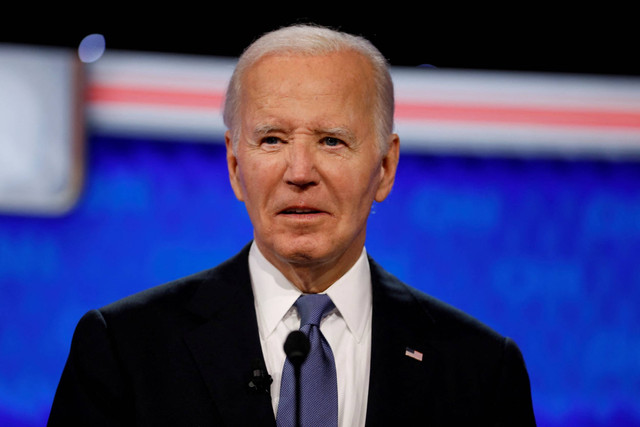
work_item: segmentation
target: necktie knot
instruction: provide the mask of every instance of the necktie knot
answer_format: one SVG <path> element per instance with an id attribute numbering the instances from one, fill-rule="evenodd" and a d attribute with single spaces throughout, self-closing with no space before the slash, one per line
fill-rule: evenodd
<path id="1" fill-rule="evenodd" d="M 320 322 L 324 316 L 326 316 L 335 306 L 329 296 L 325 294 L 307 294 L 299 297 L 294 304 L 301 318 L 301 327 L 305 325 L 312 325 L 319 326 Z"/>

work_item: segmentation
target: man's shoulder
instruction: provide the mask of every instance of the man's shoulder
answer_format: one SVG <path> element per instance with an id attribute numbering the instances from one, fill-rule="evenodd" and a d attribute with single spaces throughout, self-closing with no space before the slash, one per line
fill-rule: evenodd
<path id="1" fill-rule="evenodd" d="M 383 344 L 371 350 L 377 354 L 378 372 L 382 371 L 381 379 L 372 376 L 372 380 L 378 381 L 376 390 L 386 390 L 389 383 L 396 385 L 396 390 L 409 390 L 401 400 L 406 408 L 412 404 L 418 414 L 424 410 L 425 419 L 433 416 L 433 423 L 439 425 L 497 424 L 504 425 L 535 425 L 531 401 L 528 375 L 522 354 L 514 341 L 500 334 L 483 322 L 455 307 L 406 284 L 382 269 L 379 265 L 372 263 L 372 277 L 374 296 L 373 342 Z M 383 407 L 376 415 L 376 419 L 385 420 L 397 419 L 397 411 L 386 411 Z M 406 367 L 407 376 L 400 375 L 394 370 L 393 375 L 385 376 L 391 365 L 399 371 Z M 429 384 L 430 395 L 425 397 L 423 384 Z M 417 364 L 412 360 L 417 353 L 421 363 Z M 408 403 L 416 396 L 420 396 L 412 403 Z M 430 406 L 428 402 L 435 402 L 435 406 Z"/>
<path id="2" fill-rule="evenodd" d="M 373 275 L 382 283 L 383 291 L 378 291 L 383 297 L 392 301 L 398 308 L 398 312 L 402 311 L 402 316 L 410 317 L 413 322 L 433 335 L 444 341 L 473 343 L 474 342 L 493 343 L 498 346 L 504 345 L 505 337 L 481 320 L 462 310 L 417 288 L 406 283 L 384 269 L 374 261 L 370 260 Z"/>
<path id="3" fill-rule="evenodd" d="M 232 291 L 229 285 L 233 283 L 242 286 L 238 282 L 245 280 L 247 259 L 247 252 L 246 247 L 238 254 L 215 266 L 135 293 L 104 306 L 98 310 L 103 316 L 110 317 L 133 315 L 141 315 L 145 313 L 167 313 L 191 306 L 196 307 L 200 298 L 206 298 L 224 297 L 225 293 Z"/>
<path id="4" fill-rule="evenodd" d="M 99 309 L 102 313 L 113 314 L 126 311 L 140 310 L 146 307 L 150 308 L 169 305 L 174 306 L 180 305 L 180 301 L 188 301 L 202 283 L 211 282 L 211 277 L 215 277 L 215 271 L 218 267 L 217 266 L 202 271 L 142 290 L 113 302 L 106 305 Z"/>

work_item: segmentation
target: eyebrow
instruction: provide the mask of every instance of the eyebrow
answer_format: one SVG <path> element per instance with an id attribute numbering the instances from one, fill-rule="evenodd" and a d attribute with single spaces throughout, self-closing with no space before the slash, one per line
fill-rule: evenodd
<path id="1" fill-rule="evenodd" d="M 333 136 L 340 138 L 340 139 L 353 140 L 355 139 L 355 136 L 351 130 L 345 128 L 339 127 L 335 127 L 337 128 L 319 129 L 314 133 Z"/>
<path id="2" fill-rule="evenodd" d="M 273 125 L 267 124 L 259 124 L 254 128 L 253 133 L 254 136 L 259 137 L 272 133 L 277 132 L 287 133 L 287 131 L 281 127 Z"/>
<path id="3" fill-rule="evenodd" d="M 339 138 L 341 139 L 354 140 L 356 135 L 350 130 L 343 127 L 335 127 L 331 128 L 319 128 L 313 129 L 313 134 L 318 135 L 327 135 Z M 291 133 L 290 129 L 280 126 L 268 124 L 260 124 L 255 126 L 253 132 L 253 136 L 258 138 L 273 133 L 282 133 L 286 134 Z"/>

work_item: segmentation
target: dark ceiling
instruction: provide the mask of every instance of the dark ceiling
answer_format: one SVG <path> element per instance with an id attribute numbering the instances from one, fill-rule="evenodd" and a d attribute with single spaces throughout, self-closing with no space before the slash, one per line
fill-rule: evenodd
<path id="1" fill-rule="evenodd" d="M 507 8 L 492 10 L 487 8 L 456 5 L 445 7 L 422 6 L 422 10 L 404 7 L 391 10 L 309 13 L 277 10 L 279 6 L 260 11 L 249 5 L 228 6 L 222 13 L 217 6 L 207 12 L 203 6 L 189 6 L 185 2 L 183 6 L 139 8 L 134 12 L 123 6 L 110 5 L 108 12 L 100 11 L 97 3 L 89 9 L 66 13 L 59 10 L 43 13 L 50 18 L 37 24 L 17 25 L 9 31 L 5 26 L 0 32 L 0 41 L 75 47 L 85 35 L 98 32 L 105 36 L 108 48 L 237 57 L 248 43 L 264 32 L 288 24 L 300 22 L 314 22 L 362 35 L 373 41 L 394 66 L 414 66 L 428 64 L 443 68 L 536 71 L 597 74 L 640 75 L 640 65 L 637 60 L 637 35 L 632 12 L 619 8 L 611 8 L 612 12 L 584 9 L 559 11 L 557 7 L 519 5 L 517 11 Z"/>

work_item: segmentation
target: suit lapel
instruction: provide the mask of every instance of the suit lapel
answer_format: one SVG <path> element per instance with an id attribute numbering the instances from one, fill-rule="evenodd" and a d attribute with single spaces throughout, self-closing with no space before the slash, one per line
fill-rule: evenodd
<path id="1" fill-rule="evenodd" d="M 248 265 L 248 245 L 240 254 L 213 270 L 211 275 L 201 284 L 191 300 L 189 309 L 204 321 L 199 326 L 185 335 L 185 341 L 190 350 L 210 393 L 216 407 L 226 425 L 276 425 L 269 394 L 253 391 L 248 385 L 251 379 L 251 371 L 257 359 L 265 366 L 260 344 Z"/>
<path id="2" fill-rule="evenodd" d="M 252 367 L 257 359 L 264 364 L 261 348 L 248 267 L 248 245 L 242 252 L 212 271 L 199 287 L 190 301 L 189 310 L 202 319 L 200 325 L 185 335 L 185 341 L 210 392 L 213 402 L 226 425 L 276 425 L 269 395 L 256 393 L 248 387 Z M 429 413 L 428 407 L 437 399 L 429 385 L 433 366 L 437 366 L 438 355 L 429 338 L 429 326 L 432 322 L 427 310 L 416 301 L 409 288 L 370 259 L 372 278 L 373 308 L 371 364 L 367 416 L 367 425 L 389 425 L 402 420 L 404 414 Z M 422 362 L 405 355 L 407 347 L 422 353 Z"/>
<path id="3" fill-rule="evenodd" d="M 429 329 L 433 322 L 426 309 L 417 302 L 407 286 L 385 271 L 370 258 L 372 276 L 373 312 L 370 380 L 367 410 L 367 425 L 391 425 L 400 421 L 409 414 L 424 413 L 426 408 L 434 400 L 429 398 L 432 389 L 429 383 L 437 354 L 429 339 Z M 406 355 L 407 348 L 417 351 L 416 356 L 423 357 L 421 361 Z M 406 421 L 417 421 L 408 418 Z"/>

